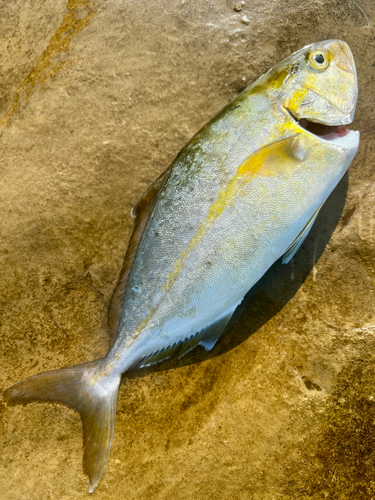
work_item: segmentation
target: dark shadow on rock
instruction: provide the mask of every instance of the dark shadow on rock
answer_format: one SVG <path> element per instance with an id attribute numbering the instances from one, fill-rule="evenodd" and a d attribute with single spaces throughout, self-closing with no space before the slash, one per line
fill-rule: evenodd
<path id="1" fill-rule="evenodd" d="M 308 236 L 296 255 L 288 265 L 281 265 L 281 259 L 275 262 L 256 285 L 249 291 L 241 305 L 236 310 L 226 331 L 212 351 L 206 352 L 200 347 L 196 348 L 178 361 L 178 352 L 171 359 L 147 368 L 126 372 L 125 378 L 136 378 L 172 368 L 198 363 L 223 354 L 236 347 L 252 335 L 282 309 L 295 294 L 302 285 L 318 261 L 329 241 L 335 229 L 343 211 L 348 185 L 348 174 L 346 173 L 323 206 Z"/>

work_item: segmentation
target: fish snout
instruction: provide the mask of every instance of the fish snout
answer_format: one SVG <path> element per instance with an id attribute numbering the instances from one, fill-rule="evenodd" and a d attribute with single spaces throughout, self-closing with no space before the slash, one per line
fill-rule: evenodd
<path id="1" fill-rule="evenodd" d="M 336 65 L 342 70 L 352 74 L 356 79 L 356 69 L 353 55 L 348 45 L 343 41 L 338 42 L 339 48 L 338 46 L 339 51 L 336 57 Z"/>
<path id="2" fill-rule="evenodd" d="M 358 94 L 358 84 L 357 77 L 356 68 L 353 55 L 348 45 L 344 42 L 340 41 L 339 45 L 340 47 L 340 51 L 337 57 L 336 62 L 337 67 L 353 76 L 354 80 L 353 86 L 351 92 L 351 98 L 348 99 L 346 109 L 348 113 L 347 116 L 343 117 L 342 124 L 346 125 L 352 123 L 354 117 L 356 106 Z"/>
<path id="3" fill-rule="evenodd" d="M 344 115 L 341 116 L 340 123 L 342 125 L 349 125 L 353 122 L 354 118 L 355 110 L 356 106 L 355 103 L 354 103 L 351 110 L 348 114 Z"/>
<path id="4" fill-rule="evenodd" d="M 328 40 L 325 48 L 329 56 L 330 64 L 337 68 L 334 72 L 336 81 L 333 89 L 332 87 L 327 94 L 327 100 L 342 114 L 340 120 L 341 124 L 346 125 L 352 123 L 354 117 L 358 94 L 358 85 L 356 68 L 353 55 L 347 43 L 340 40 Z M 329 97 L 328 93 L 332 94 Z M 331 84 L 334 82 L 328 82 Z"/>

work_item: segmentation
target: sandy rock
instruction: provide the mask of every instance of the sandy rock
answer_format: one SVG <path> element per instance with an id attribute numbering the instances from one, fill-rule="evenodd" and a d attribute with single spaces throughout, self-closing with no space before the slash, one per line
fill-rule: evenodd
<path id="1" fill-rule="evenodd" d="M 360 92 L 354 128 L 361 131 L 360 149 L 351 167 L 324 207 L 306 241 L 289 266 L 274 265 L 263 280 L 264 287 L 242 304 L 225 336 L 208 356 L 199 347 L 178 363 L 176 359 L 125 377 L 120 392 L 114 441 L 107 468 L 95 496 L 99 499 L 234 499 L 265 500 L 314 499 L 375 499 L 375 327 L 374 296 L 375 264 L 374 179 L 375 78 L 373 56 L 375 49 L 375 7 L 372 0 L 305 0 L 185 1 L 173 2 L 164 0 L 108 2 L 91 0 L 15 1 L 0 4 L 0 146 L 0 263 L 1 388 L 36 373 L 97 358 L 107 353 L 107 307 L 119 272 L 133 224 L 129 211 L 146 188 L 169 164 L 191 136 L 240 91 L 290 53 L 311 42 L 332 38 L 344 39 L 350 46 L 356 59 Z M 5 500 L 86 499 L 87 481 L 82 469 L 82 431 L 79 415 L 60 405 L 32 404 L 26 407 L 1 408 L 0 499 Z"/>

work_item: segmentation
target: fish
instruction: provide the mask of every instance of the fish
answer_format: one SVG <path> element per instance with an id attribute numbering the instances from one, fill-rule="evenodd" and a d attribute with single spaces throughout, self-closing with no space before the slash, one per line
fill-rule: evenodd
<path id="1" fill-rule="evenodd" d="M 104 358 L 78 365 L 38 374 L 14 384 L 2 392 L 1 399 L 5 405 L 27 404 L 31 401 L 52 401 L 67 405 L 80 413 L 84 431 L 84 470 L 88 477 L 90 494 L 96 489 L 106 467 L 114 432 L 118 392 L 123 373 L 155 364 L 169 358 L 176 353 L 181 357 L 199 344 L 208 351 L 213 348 L 246 294 L 278 259 L 287 265 L 302 245 L 325 201 L 348 169 L 359 147 L 359 132 L 346 128 L 353 121 L 358 95 L 358 86 L 355 62 L 349 46 L 341 40 L 328 40 L 308 45 L 286 58 L 248 87 L 205 125 L 183 148 L 169 167 L 146 191 L 132 210 L 134 227 L 118 282 L 109 305 L 108 320 L 110 336 L 110 349 Z"/>

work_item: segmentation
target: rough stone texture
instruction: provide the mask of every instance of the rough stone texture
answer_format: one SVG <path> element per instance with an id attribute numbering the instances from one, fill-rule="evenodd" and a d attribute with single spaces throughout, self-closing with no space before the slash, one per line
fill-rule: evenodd
<path id="1" fill-rule="evenodd" d="M 0 3 L 0 211 L 1 388 L 36 373 L 104 356 L 107 348 L 107 306 L 118 276 L 133 221 L 128 213 L 143 191 L 167 166 L 190 137 L 238 92 L 290 53 L 313 41 L 335 38 L 347 40 L 356 58 L 360 91 L 354 128 L 361 131 L 361 147 L 349 171 L 324 207 L 304 245 L 290 266 L 275 265 L 263 280 L 264 287 L 242 305 L 228 331 L 209 356 L 198 348 L 185 358 L 126 376 L 120 391 L 115 438 L 106 471 L 95 495 L 97 499 L 234 499 L 269 500 L 310 499 L 375 499 L 375 334 L 374 297 L 375 262 L 374 183 L 375 78 L 374 65 L 375 37 L 373 0 L 320 0 L 170 1 L 17 0 Z M 33 404 L 25 407 L 1 408 L 0 498 L 4 500 L 85 499 L 87 482 L 82 470 L 82 431 L 79 415 L 61 405 Z"/>

